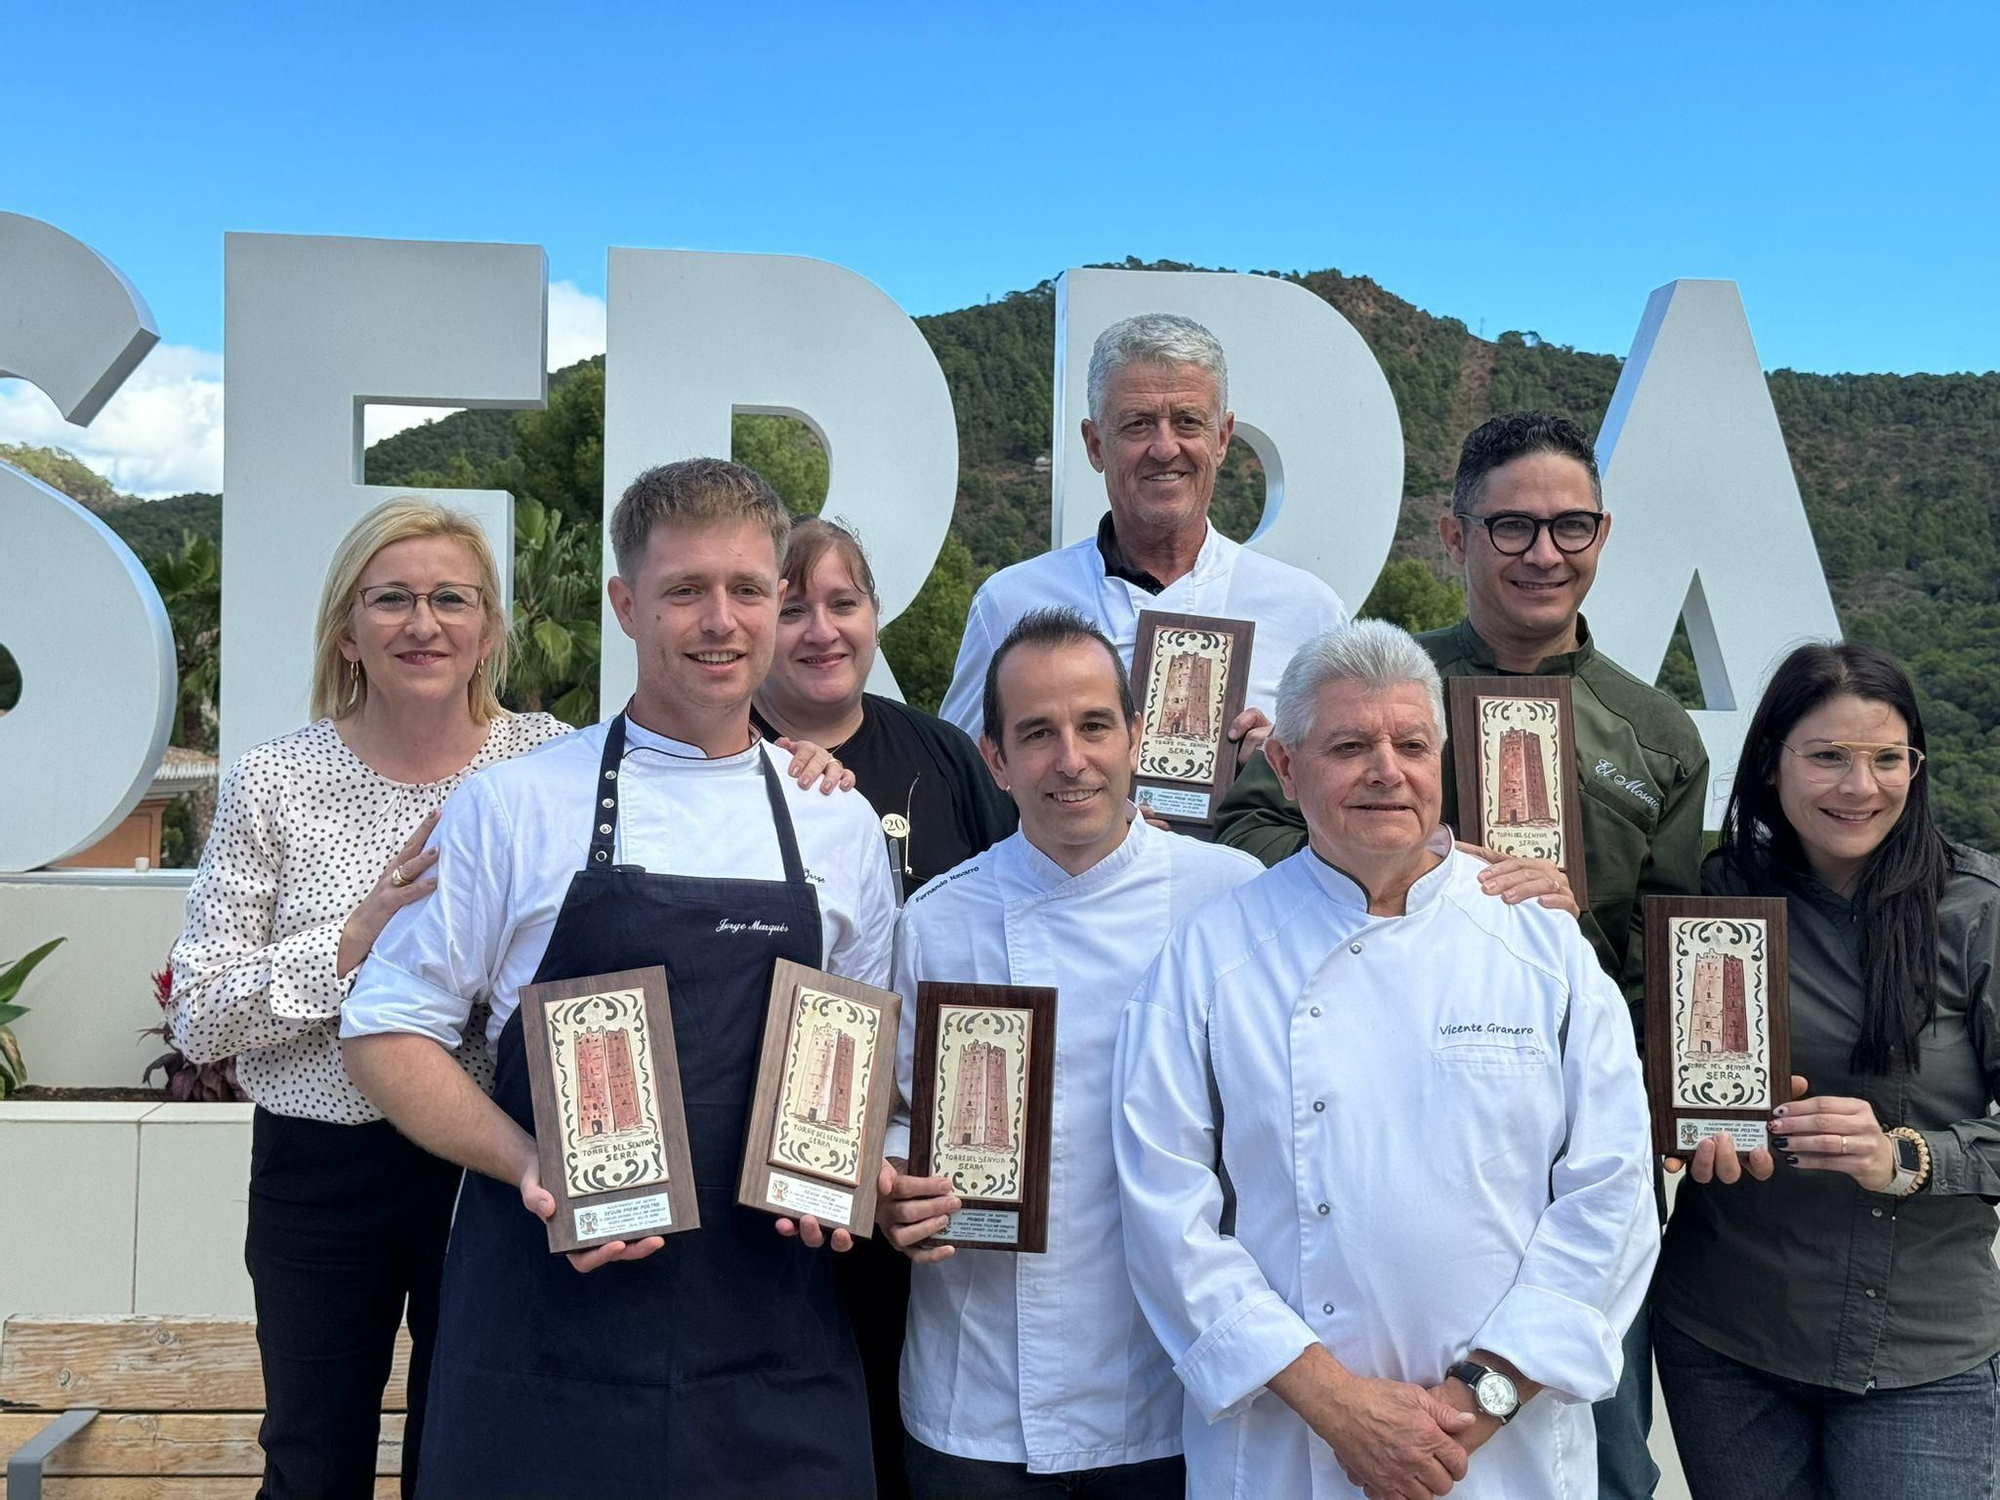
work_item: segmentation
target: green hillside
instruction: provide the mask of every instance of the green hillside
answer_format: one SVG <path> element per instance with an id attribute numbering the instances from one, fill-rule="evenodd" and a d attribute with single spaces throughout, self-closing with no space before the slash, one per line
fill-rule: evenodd
<path id="1" fill-rule="evenodd" d="M 2000 806 L 1989 789 L 2000 780 L 2000 375 L 1814 375 L 1775 371 L 1769 385 L 1845 633 L 1884 644 L 1912 667 L 1924 692 L 1940 816 L 1955 837 L 2000 850 Z M 1049 529 L 1049 476 L 1035 461 L 1049 452 L 1054 323 L 1052 282 L 992 302 L 917 320 L 946 374 L 956 409 L 962 460 L 951 540 L 917 606 L 888 630 L 885 645 L 912 702 L 932 707 L 945 686 L 971 589 L 992 569 L 1045 548 Z M 1395 557 L 1370 599 L 1373 607 L 1417 627 L 1456 607 L 1435 534 L 1464 432 L 1495 412 L 1532 406 L 1564 413 L 1594 432 L 1614 390 L 1622 360 L 1546 342 L 1531 332 L 1478 339 L 1457 319 L 1430 315 L 1367 279 L 1330 270 L 1286 276 L 1327 300 L 1357 327 L 1381 363 L 1398 405 L 1405 437 L 1406 482 Z M 574 525 L 595 526 L 602 506 L 602 359 L 554 375 L 549 410 L 538 413 L 463 412 L 389 438 L 367 452 L 369 482 L 493 487 L 533 498 Z M 734 454 L 767 472 L 795 510 L 815 510 L 825 494 L 826 461 L 803 425 L 774 418 L 738 418 Z M 1217 525 L 1240 539 L 1253 527 L 1263 498 L 1256 462 L 1240 444 L 1218 480 Z M 203 496 L 106 510 L 106 519 L 124 531 L 161 505 L 177 505 L 172 534 Z M 1690 661 L 1671 655 L 1662 683 L 1698 703 Z M 547 702 L 576 687 L 554 670 L 535 695 Z M 1194 269 L 1126 262 L 1129 269 Z"/>

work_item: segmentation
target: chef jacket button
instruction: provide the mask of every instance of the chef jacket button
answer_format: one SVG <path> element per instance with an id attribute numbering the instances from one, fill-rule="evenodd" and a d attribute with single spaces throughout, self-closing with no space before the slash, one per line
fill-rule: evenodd
<path id="1" fill-rule="evenodd" d="M 1334 1305 L 1330 1302 L 1323 1302 L 1322 1307 L 1323 1313 L 1331 1315 L 1334 1311 Z"/>
<path id="2" fill-rule="evenodd" d="M 1873 1288 L 1867 1288 L 1864 1293 L 1866 1297 L 1873 1299 L 1877 1297 L 1877 1290 Z"/>
<path id="3" fill-rule="evenodd" d="M 1883 1210 L 1879 1207 L 1871 1208 L 1871 1215 L 1878 1219 L 1883 1217 Z"/>
<path id="4" fill-rule="evenodd" d="M 1321 1015 L 1321 1008 L 1317 1006 L 1310 1007 L 1310 1015 L 1316 1018 Z"/>
<path id="5" fill-rule="evenodd" d="M 1350 952 L 1357 954 L 1363 952 L 1363 944 L 1357 940 L 1350 945 Z"/>
<path id="6" fill-rule="evenodd" d="M 1313 1108 L 1315 1112 L 1324 1112 L 1325 1108 L 1325 1102 L 1316 1100 L 1313 1104 Z"/>
<path id="7" fill-rule="evenodd" d="M 1330 1206 L 1323 1202 L 1317 1205 L 1317 1211 L 1320 1216 L 1327 1216 L 1330 1212 Z"/>
<path id="8" fill-rule="evenodd" d="M 613 830 L 613 825 L 609 823 L 604 823 L 599 825 L 599 833 L 610 834 Z"/>
<path id="9" fill-rule="evenodd" d="M 607 809 L 615 808 L 615 800 L 608 797 L 603 799 L 601 805 Z"/>
<path id="10" fill-rule="evenodd" d="M 595 859 L 599 862 L 603 862 L 609 859 L 608 851 L 600 850 L 595 853 Z"/>

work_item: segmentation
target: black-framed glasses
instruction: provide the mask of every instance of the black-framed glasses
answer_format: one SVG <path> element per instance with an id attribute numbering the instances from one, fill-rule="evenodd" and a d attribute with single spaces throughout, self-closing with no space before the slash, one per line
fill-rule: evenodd
<path id="1" fill-rule="evenodd" d="M 447 583 L 438 585 L 434 590 L 420 592 L 395 584 L 372 586 L 357 591 L 360 602 L 370 615 L 387 623 L 401 623 L 413 617 L 419 601 L 427 601 L 435 618 L 447 621 L 471 619 L 481 611 L 484 591 L 477 585 Z"/>
<path id="2" fill-rule="evenodd" d="M 1597 540 L 1604 517 L 1603 511 L 1575 510 L 1544 519 L 1520 512 L 1502 512 L 1483 516 L 1461 511 L 1456 513 L 1461 520 L 1484 524 L 1494 550 L 1506 555 L 1522 555 L 1533 548 L 1542 530 L 1546 528 L 1557 550 L 1565 554 L 1574 554 L 1588 549 Z"/>

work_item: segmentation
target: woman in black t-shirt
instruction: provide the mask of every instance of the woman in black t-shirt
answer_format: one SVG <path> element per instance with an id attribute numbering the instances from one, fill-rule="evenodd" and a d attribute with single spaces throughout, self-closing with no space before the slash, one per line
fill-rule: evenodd
<path id="1" fill-rule="evenodd" d="M 783 573 L 789 587 L 782 605 L 773 668 L 754 699 L 753 718 L 764 734 L 810 740 L 831 750 L 855 775 L 855 784 L 882 820 L 893 867 L 905 896 L 1012 832 L 1018 818 L 1012 803 L 994 784 L 972 741 L 956 726 L 864 689 L 878 649 L 879 609 L 872 572 L 858 539 L 842 526 L 816 517 L 794 522 Z"/>
<path id="2" fill-rule="evenodd" d="M 806 738 L 833 751 L 854 774 L 856 786 L 881 818 L 893 868 L 904 897 L 1012 832 L 1018 820 L 1012 801 L 996 787 L 972 741 L 954 725 L 863 689 L 877 654 L 879 611 L 872 571 L 857 538 L 837 523 L 806 517 L 792 526 L 784 572 L 788 588 L 782 604 L 772 669 L 754 699 L 753 720 L 767 737 Z M 898 1376 L 909 1290 L 910 1262 L 877 1236 L 835 1260 L 863 1361 L 880 1500 L 906 1497 Z"/>

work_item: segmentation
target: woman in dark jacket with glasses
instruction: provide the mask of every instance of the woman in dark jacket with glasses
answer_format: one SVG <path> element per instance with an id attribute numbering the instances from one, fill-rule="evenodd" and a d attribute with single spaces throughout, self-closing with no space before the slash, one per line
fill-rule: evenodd
<path id="1" fill-rule="evenodd" d="M 1932 822 L 1923 725 L 1911 681 L 1888 654 L 1864 644 L 1800 647 L 1781 664 L 1752 719 L 1725 815 L 1721 844 L 1703 867 L 1704 894 L 1785 898 L 1794 1097 L 1772 1120 L 1772 1148 L 1740 1158 L 1723 1136 L 1703 1142 L 1679 1191 L 1654 1285 L 1655 1353 L 1679 1448 L 1695 1500 L 1737 1497 L 1975 1500 L 1994 1495 L 2000 1413 L 2000 1278 L 1992 1254 L 2000 1179 L 2000 1121 L 1988 1113 L 2000 1087 L 2000 862 L 1944 839 Z"/>

